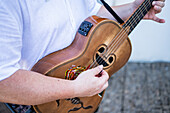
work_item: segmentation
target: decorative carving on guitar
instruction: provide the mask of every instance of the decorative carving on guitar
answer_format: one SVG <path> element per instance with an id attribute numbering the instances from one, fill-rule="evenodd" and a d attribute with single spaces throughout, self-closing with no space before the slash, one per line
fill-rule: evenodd
<path id="1" fill-rule="evenodd" d="M 81 98 L 76 97 L 74 98 L 65 99 L 68 101 L 71 101 L 72 104 L 78 104 L 76 105 L 80 104 L 82 106 L 78 107 L 74 107 L 74 108 L 69 110 L 68 113 L 72 111 L 77 111 L 81 109 L 89 109 L 93 108 L 93 107 L 89 105 L 90 106 L 84 107 L 84 106 L 83 102 L 79 99 Z M 60 100 L 56 100 L 56 101 L 58 105 L 59 108 L 60 105 Z"/>
<path id="2" fill-rule="evenodd" d="M 93 107 L 89 105 L 90 106 L 84 107 L 82 100 L 81 102 L 80 99 L 81 98 L 76 97 L 74 98 L 68 99 L 66 100 L 71 101 L 72 104 L 80 104 L 82 106 L 80 107 L 76 107 L 72 109 L 69 110 L 68 113 L 72 111 L 77 111 L 81 109 L 89 109 L 93 108 Z"/>

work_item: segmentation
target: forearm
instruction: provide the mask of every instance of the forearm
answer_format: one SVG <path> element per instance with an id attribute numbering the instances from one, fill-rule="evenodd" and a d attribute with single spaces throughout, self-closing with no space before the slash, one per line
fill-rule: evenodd
<path id="1" fill-rule="evenodd" d="M 35 72 L 27 71 L 23 70 L 19 70 L 10 77 L 0 82 L 0 101 L 3 102 L 8 102 L 12 103 L 30 105 L 39 104 L 55 100 L 60 99 L 67 97 L 73 97 L 74 93 L 74 92 L 71 88 L 73 84 L 72 85 L 72 81 L 65 80 L 63 79 L 59 79 L 51 77 L 48 77 Z"/>
<path id="2" fill-rule="evenodd" d="M 133 2 L 131 3 L 130 3 L 118 6 L 112 6 L 112 8 L 120 17 L 121 18 L 125 21 L 134 11 L 135 10 Z M 108 12 L 104 6 L 102 6 L 99 11 L 97 15 L 103 17 L 115 20 L 115 18 Z"/>

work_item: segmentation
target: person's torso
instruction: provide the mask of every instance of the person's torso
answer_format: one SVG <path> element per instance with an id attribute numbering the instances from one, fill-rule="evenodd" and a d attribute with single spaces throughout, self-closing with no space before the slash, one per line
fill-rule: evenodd
<path id="1" fill-rule="evenodd" d="M 20 0 L 20 4 L 21 8 L 23 23 L 23 30 L 22 53 L 21 57 L 20 64 L 24 69 L 31 69 L 31 68 L 38 60 L 52 52 L 57 51 L 66 47 L 70 45 L 74 39 L 74 37 L 79 26 L 83 20 L 95 12 L 92 12 L 92 11 L 96 4 L 94 0 Z"/>

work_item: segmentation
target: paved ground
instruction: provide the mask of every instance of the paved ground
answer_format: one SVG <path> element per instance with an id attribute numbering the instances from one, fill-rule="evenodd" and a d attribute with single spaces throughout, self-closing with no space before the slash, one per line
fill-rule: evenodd
<path id="1" fill-rule="evenodd" d="M 109 81 L 109 86 L 107 89 L 102 102 L 98 113 L 170 113 L 170 63 L 129 63 L 119 71 L 112 76 Z"/>

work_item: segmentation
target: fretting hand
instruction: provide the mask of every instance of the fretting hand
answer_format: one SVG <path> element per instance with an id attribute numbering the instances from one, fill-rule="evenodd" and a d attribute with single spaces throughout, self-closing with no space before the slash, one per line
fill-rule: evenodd
<path id="1" fill-rule="evenodd" d="M 151 9 L 145 16 L 144 19 L 154 20 L 155 21 L 161 23 L 165 23 L 165 20 L 158 17 L 155 15 L 161 12 L 163 7 L 165 6 L 165 0 L 156 0 L 158 1 L 153 1 L 152 4 L 153 7 Z M 133 2 L 134 5 L 135 10 L 144 0 L 136 0 Z"/>

